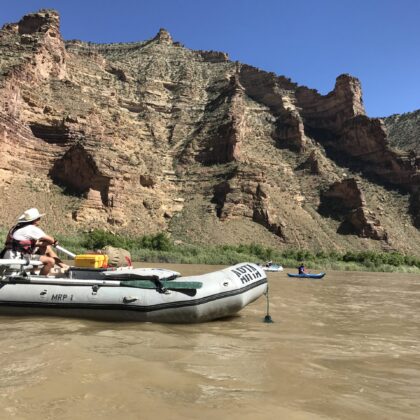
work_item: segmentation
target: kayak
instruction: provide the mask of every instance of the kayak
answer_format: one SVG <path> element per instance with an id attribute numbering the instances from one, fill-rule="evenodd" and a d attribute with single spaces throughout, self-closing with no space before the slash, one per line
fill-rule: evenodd
<path id="1" fill-rule="evenodd" d="M 183 277 L 176 271 L 152 268 L 86 268 L 72 267 L 66 272 L 47 277 L 30 273 L 39 262 L 22 260 L 0 260 L 0 314 L 16 316 L 25 315 L 36 316 L 40 315 L 83 318 L 103 320 L 173 323 L 191 323 L 204 322 L 231 316 L 237 313 L 243 308 L 263 295 L 267 289 L 267 276 L 260 266 L 252 263 L 243 263 L 202 275 Z"/>
<path id="2" fill-rule="evenodd" d="M 288 273 L 286 274 L 290 277 L 297 278 L 305 278 L 322 279 L 325 275 L 327 273 L 322 272 L 321 273 L 315 274 L 306 273 L 304 274 L 294 274 Z"/>

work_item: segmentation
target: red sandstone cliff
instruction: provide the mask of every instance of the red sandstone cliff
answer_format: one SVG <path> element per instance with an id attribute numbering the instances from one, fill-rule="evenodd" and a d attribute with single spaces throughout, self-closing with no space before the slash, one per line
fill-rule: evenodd
<path id="1" fill-rule="evenodd" d="M 166 230 L 179 239 L 207 242 L 261 242 L 272 245 L 317 248 L 371 247 L 419 252 L 420 202 L 419 158 L 398 152 L 389 146 L 382 120 L 367 118 L 363 107 L 361 86 L 357 79 L 348 75 L 340 75 L 333 90 L 325 96 L 280 76 L 229 60 L 226 54 L 210 51 L 192 51 L 173 41 L 169 33 L 163 29 L 150 41 L 126 44 L 96 44 L 62 40 L 59 28 L 59 15 L 49 9 L 25 16 L 18 24 L 6 24 L 0 32 L 0 191 L 2 195 L 3 225 L 8 225 L 26 207 L 36 205 L 49 212 L 52 227 L 64 231 L 100 227 L 140 234 Z M 406 236 L 415 239 L 407 244 Z"/>

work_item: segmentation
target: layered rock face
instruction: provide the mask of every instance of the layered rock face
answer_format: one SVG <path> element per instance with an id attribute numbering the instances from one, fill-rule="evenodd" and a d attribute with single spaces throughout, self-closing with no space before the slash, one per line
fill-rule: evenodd
<path id="1" fill-rule="evenodd" d="M 56 215 L 52 228 L 64 231 L 100 227 L 136 235 L 168 230 L 175 239 L 207 243 L 261 242 L 270 245 L 331 249 L 352 247 L 393 248 L 420 253 L 420 245 L 406 244 L 405 235 L 419 239 L 419 159 L 390 148 L 382 121 L 366 117 L 363 106 L 361 86 L 357 79 L 348 75 L 339 76 L 333 91 L 324 96 L 284 77 L 229 60 L 226 54 L 212 51 L 192 51 L 174 41 L 164 28 L 150 41 L 125 44 L 95 44 L 78 41 L 64 41 L 60 35 L 58 14 L 50 9 L 24 16 L 19 23 L 5 25 L 0 33 L 0 188 L 3 193 L 2 207 L 5 226 L 26 207 L 37 206 Z M 385 211 L 384 201 L 392 202 Z"/>

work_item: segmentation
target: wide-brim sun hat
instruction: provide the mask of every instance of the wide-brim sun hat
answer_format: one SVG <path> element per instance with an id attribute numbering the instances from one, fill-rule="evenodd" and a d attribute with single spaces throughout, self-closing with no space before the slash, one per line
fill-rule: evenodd
<path id="1" fill-rule="evenodd" d="M 20 222 L 30 222 L 38 219 L 44 216 L 46 214 L 40 214 L 37 208 L 31 208 L 27 210 L 18 218 L 19 223 Z"/>

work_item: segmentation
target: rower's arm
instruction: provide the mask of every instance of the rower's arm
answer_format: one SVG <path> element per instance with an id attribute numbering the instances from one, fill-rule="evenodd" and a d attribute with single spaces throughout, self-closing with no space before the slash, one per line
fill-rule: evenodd
<path id="1" fill-rule="evenodd" d="M 57 242 L 52 236 L 46 235 L 38 239 L 39 245 L 51 245 Z"/>

